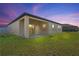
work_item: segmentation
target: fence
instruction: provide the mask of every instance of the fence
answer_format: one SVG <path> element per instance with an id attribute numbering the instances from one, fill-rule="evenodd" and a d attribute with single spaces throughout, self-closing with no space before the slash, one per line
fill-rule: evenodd
<path id="1" fill-rule="evenodd" d="M 0 27 L 0 34 L 4 34 L 8 32 L 8 28 L 6 27 Z"/>

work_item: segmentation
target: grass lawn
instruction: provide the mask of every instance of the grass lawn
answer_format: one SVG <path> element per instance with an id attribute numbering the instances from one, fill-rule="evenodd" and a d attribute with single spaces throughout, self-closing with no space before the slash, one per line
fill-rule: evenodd
<path id="1" fill-rule="evenodd" d="M 19 56 L 17 55 L 21 56 L 19 55 L 23 56 L 21 55 L 32 56 L 53 56 L 51 55 L 58 56 L 65 56 L 63 55 L 67 56 L 74 55 L 79 56 L 79 33 L 77 32 L 67 32 L 69 33 L 63 32 L 65 33 L 54 34 L 56 35 L 51 35 L 43 37 L 41 37 L 33 39 L 26 39 L 13 35 L 7 34 L 9 35 L 0 35 L 0 55 L 4 56 L 8 56 L 6 55 L 11 56 Z"/>

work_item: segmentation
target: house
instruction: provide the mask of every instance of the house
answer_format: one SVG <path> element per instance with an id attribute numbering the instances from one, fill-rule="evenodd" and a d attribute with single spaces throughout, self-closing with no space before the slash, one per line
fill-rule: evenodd
<path id="1" fill-rule="evenodd" d="M 38 37 L 39 36 L 52 34 L 62 32 L 62 28 L 61 24 L 53 21 L 48 20 L 44 18 L 37 16 L 27 13 L 23 13 L 22 15 L 18 17 L 10 23 L 8 25 L 9 31 L 11 34 L 15 34 L 19 36 L 26 37 L 24 38 Z"/>
<path id="2" fill-rule="evenodd" d="M 79 31 L 79 27 L 77 26 L 72 25 L 68 24 L 62 24 L 62 31 L 65 32 L 78 32 Z"/>

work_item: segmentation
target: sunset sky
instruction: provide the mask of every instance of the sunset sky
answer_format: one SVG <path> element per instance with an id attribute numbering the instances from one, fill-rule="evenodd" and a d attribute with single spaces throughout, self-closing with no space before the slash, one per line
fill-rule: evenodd
<path id="1" fill-rule="evenodd" d="M 58 22 L 62 24 L 70 24 L 74 25 L 79 26 L 79 4 L 75 3 L 77 4 L 74 3 L 74 4 L 69 3 L 71 4 L 66 3 L 65 5 L 65 3 L 61 4 L 62 3 L 58 4 L 60 3 L 54 3 L 50 4 L 44 3 L 43 4 L 39 3 L 35 4 L 37 3 L 28 3 L 24 4 L 25 3 L 21 4 L 0 4 L 0 24 L 7 24 L 23 13 L 26 12 L 36 15 L 41 17 L 46 18 L 53 21 Z"/>

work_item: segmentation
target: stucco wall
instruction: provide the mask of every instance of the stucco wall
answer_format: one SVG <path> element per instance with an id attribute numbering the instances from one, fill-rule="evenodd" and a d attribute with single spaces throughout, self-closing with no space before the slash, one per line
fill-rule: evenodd
<path id="1" fill-rule="evenodd" d="M 62 32 L 62 26 L 58 24 L 50 22 L 48 22 L 49 32 L 49 34 L 54 34 L 55 33 Z M 54 25 L 54 28 L 52 28 L 52 25 Z M 58 28 L 58 26 L 61 26 L 61 28 Z"/>
<path id="2" fill-rule="evenodd" d="M 9 25 L 8 24 L 9 33 L 14 34 L 21 36 L 20 31 L 20 27 L 19 26 L 20 20 L 21 20 L 25 17 L 23 17 L 21 18 Z"/>
<path id="3" fill-rule="evenodd" d="M 55 29 L 56 33 L 62 32 L 62 26 L 61 25 L 57 24 L 55 24 Z M 57 26 L 61 26 L 60 28 Z"/>
<path id="4" fill-rule="evenodd" d="M 9 32 L 9 33 L 19 35 L 19 20 L 13 23 L 8 26 Z"/>
<path id="5" fill-rule="evenodd" d="M 29 30 L 28 26 L 29 22 L 28 20 L 29 20 L 28 16 L 25 16 L 21 18 L 14 22 L 8 26 L 9 32 L 9 33 L 14 34 L 27 38 L 29 37 L 29 32 L 28 28 Z M 24 25 L 23 23 L 24 21 Z M 21 24 L 22 24 L 22 25 L 21 26 Z M 23 26 L 23 27 L 22 28 L 22 26 Z M 23 31 L 23 32 L 22 33 L 22 31 Z"/>
<path id="6" fill-rule="evenodd" d="M 29 16 L 25 16 L 24 19 L 24 36 L 25 38 L 29 38 Z"/>

